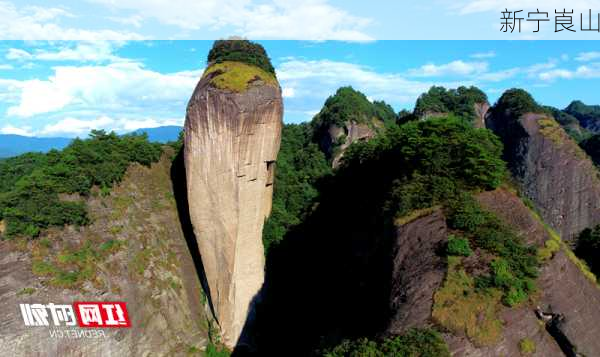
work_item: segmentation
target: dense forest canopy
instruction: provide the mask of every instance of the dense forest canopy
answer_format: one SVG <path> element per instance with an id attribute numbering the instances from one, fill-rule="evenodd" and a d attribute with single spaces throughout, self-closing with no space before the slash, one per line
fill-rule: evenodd
<path id="1" fill-rule="evenodd" d="M 448 89 L 438 86 L 432 86 L 428 92 L 423 94 L 417 99 L 414 110 L 414 114 L 418 117 L 422 116 L 428 113 L 451 114 L 468 119 L 475 117 L 475 110 L 474 105 L 478 103 L 487 103 L 487 95 L 479 89 L 473 86 L 469 87 L 462 86 L 455 89 Z"/>
<path id="2" fill-rule="evenodd" d="M 260 44 L 246 40 L 238 39 L 240 40 L 219 40 L 215 41 L 212 48 L 209 53 L 208 58 L 208 63 L 220 63 L 226 61 L 234 61 L 241 62 L 256 66 L 271 74 L 275 74 L 275 71 L 265 50 Z"/>
<path id="3" fill-rule="evenodd" d="M 76 139 L 62 151 L 53 150 L 46 154 L 29 153 L 0 162 L 0 220 L 4 220 L 6 225 L 5 237 L 21 235 L 36 237 L 43 228 L 68 224 L 84 225 L 89 221 L 83 201 L 77 200 L 73 201 L 61 200 L 58 194 L 78 194 L 84 196 L 89 195 L 93 186 L 97 186 L 103 194 L 107 194 L 113 185 L 121 181 L 128 166 L 134 162 L 147 166 L 158 160 L 162 152 L 161 145 L 148 142 L 146 135 L 128 135 L 120 136 L 102 131 L 93 131 L 87 140 Z"/>

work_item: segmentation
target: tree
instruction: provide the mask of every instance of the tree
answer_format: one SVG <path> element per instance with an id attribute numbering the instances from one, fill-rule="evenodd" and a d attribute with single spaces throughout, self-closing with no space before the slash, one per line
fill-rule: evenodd
<path id="1" fill-rule="evenodd" d="M 275 74 L 275 71 L 265 50 L 260 44 L 245 40 L 240 39 L 238 40 L 219 40 L 215 41 L 208 55 L 208 63 L 220 63 L 226 61 L 234 61 L 241 62 L 256 66 L 264 70 L 269 73 Z"/>

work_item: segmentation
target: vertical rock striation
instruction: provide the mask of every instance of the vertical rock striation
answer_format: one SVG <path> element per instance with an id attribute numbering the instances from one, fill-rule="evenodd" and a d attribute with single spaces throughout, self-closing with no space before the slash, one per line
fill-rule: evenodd
<path id="1" fill-rule="evenodd" d="M 274 165 L 280 145 L 283 107 L 280 87 L 273 75 L 257 67 L 239 62 L 225 62 L 210 64 L 197 86 L 188 104 L 185 126 L 185 160 L 190 214 L 204 267 L 214 312 L 220 326 L 224 343 L 233 348 L 237 343 L 245 323 L 253 314 L 253 303 L 264 281 L 264 250 L 262 242 L 262 230 L 265 219 L 270 213 L 274 174 Z"/>

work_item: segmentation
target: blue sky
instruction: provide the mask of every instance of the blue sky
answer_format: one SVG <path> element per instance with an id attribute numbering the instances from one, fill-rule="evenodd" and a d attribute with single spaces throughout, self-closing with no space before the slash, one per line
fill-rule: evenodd
<path id="1" fill-rule="evenodd" d="M 283 90 L 285 110 L 284 122 L 298 122 L 308 120 L 321 108 L 325 99 L 341 86 L 350 85 L 362 91 L 372 100 L 385 100 L 397 110 L 413 108 L 416 97 L 434 84 L 453 88 L 462 85 L 476 85 L 487 93 L 492 103 L 508 88 L 519 87 L 526 89 L 541 103 L 563 108 L 572 100 L 579 99 L 590 104 L 600 104 L 598 89 L 600 82 L 600 48 L 595 41 L 376 41 L 360 42 L 338 41 L 259 41 L 267 50 L 273 62 Z M 0 41 L 0 133 L 45 136 L 85 136 L 91 129 L 98 128 L 127 132 L 138 128 L 183 124 L 187 101 L 202 73 L 211 41 Z"/>
<path id="2" fill-rule="evenodd" d="M 396 39 L 600 39 L 600 32 L 554 32 L 555 10 L 573 11 L 572 22 L 576 29 L 581 29 L 581 16 L 591 10 L 594 20 L 600 10 L 600 0 L 424 0 L 420 1 L 388 0 L 350 1 L 346 0 L 88 0 L 0 0 L 0 39 L 82 40 L 101 39 L 122 40 L 145 39 L 214 39 L 235 34 L 255 39 L 340 40 L 358 41 Z M 522 20 L 522 32 L 501 33 L 501 10 L 513 11 L 524 10 L 519 17 L 528 18 L 527 12 L 538 10 L 548 13 L 549 22 L 543 23 L 540 33 L 532 33 L 538 23 Z M 588 19 L 584 16 L 584 29 Z"/>

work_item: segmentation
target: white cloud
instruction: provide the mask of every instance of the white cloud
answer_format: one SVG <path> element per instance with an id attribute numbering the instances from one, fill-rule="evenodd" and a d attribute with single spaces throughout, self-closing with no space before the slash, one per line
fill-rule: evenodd
<path id="1" fill-rule="evenodd" d="M 93 120 L 82 120 L 74 118 L 66 118 L 56 123 L 47 125 L 40 131 L 40 135 L 54 136 L 68 134 L 73 134 L 77 135 L 86 134 L 95 129 L 106 129 L 111 127 L 114 122 L 114 120 L 106 116 L 103 116 Z"/>
<path id="2" fill-rule="evenodd" d="M 110 20 L 124 25 L 128 25 L 132 26 L 136 28 L 141 28 L 143 20 L 142 16 L 138 15 L 131 15 L 133 16 L 125 17 L 109 17 Z"/>
<path id="3" fill-rule="evenodd" d="M 542 63 L 538 63 L 528 66 L 525 70 L 526 73 L 531 77 L 535 77 L 541 72 L 547 71 L 552 69 L 556 67 L 557 65 L 557 61 L 552 59 L 550 60 Z"/>
<path id="4" fill-rule="evenodd" d="M 551 81 L 560 78 L 565 79 L 569 79 L 573 78 L 574 74 L 574 72 L 568 70 L 560 69 L 556 69 L 552 70 L 539 73 L 538 78 L 544 81 Z"/>
<path id="5" fill-rule="evenodd" d="M 10 115 L 26 117 L 41 113 L 51 112 L 63 108 L 73 100 L 72 95 L 65 90 L 61 90 L 53 81 L 43 81 L 36 79 L 30 80 L 23 83 L 21 88 L 20 101 L 19 105 L 9 107 L 6 114 Z"/>
<path id="6" fill-rule="evenodd" d="M 295 89 L 292 87 L 284 87 L 282 90 L 282 97 L 285 98 L 293 98 L 295 95 Z"/>
<path id="7" fill-rule="evenodd" d="M 32 58 L 32 55 L 28 52 L 24 50 L 20 49 L 11 48 L 7 51 L 6 58 L 6 59 L 13 60 L 27 60 Z"/>
<path id="8" fill-rule="evenodd" d="M 592 51 L 590 52 L 585 52 L 579 53 L 577 57 L 574 58 L 578 61 L 589 61 L 593 60 L 598 59 L 600 58 L 600 52 L 596 51 Z"/>
<path id="9" fill-rule="evenodd" d="M 17 80 L 0 78 L 0 103 L 4 103 L 11 104 L 16 103 L 19 99 L 20 84 L 22 83 Z"/>
<path id="10" fill-rule="evenodd" d="M 477 76 L 477 79 L 484 81 L 496 82 L 501 81 L 512 78 L 518 74 L 522 70 L 519 68 L 511 68 L 509 69 L 496 71 L 494 72 L 489 72 L 483 73 Z"/>
<path id="11" fill-rule="evenodd" d="M 183 126 L 184 122 L 184 118 L 167 118 L 163 119 L 151 118 L 145 119 L 121 119 L 118 126 L 117 126 L 116 130 L 121 131 L 130 132 L 142 128 L 154 128 L 164 126 Z"/>
<path id="12" fill-rule="evenodd" d="M 491 51 L 475 53 L 470 56 L 472 58 L 479 59 L 483 59 L 492 58 L 496 56 L 496 52 L 492 50 Z"/>
<path id="13" fill-rule="evenodd" d="M 67 45 L 60 48 L 56 51 L 40 50 L 36 51 L 32 56 L 37 60 L 58 61 L 114 61 L 123 60 L 113 54 L 114 48 L 120 44 L 113 41 L 95 41 L 93 42 L 79 42 L 74 46 Z"/>
<path id="14" fill-rule="evenodd" d="M 6 1 L 0 1 L 0 37 L 5 40 L 98 40 L 102 39 L 121 40 L 127 40 L 142 39 L 141 35 L 130 32 L 121 32 L 107 29 L 91 30 L 60 26 L 59 22 L 65 18 L 72 18 L 76 16 L 61 7 L 50 7 L 24 6 L 17 8 L 13 3 Z"/>
<path id="15" fill-rule="evenodd" d="M 340 8 L 330 5 L 327 0 L 274 0 L 258 2 L 249 0 L 207 0 L 190 2 L 186 0 L 155 0 L 151 1 L 141 0 L 89 0 L 87 1 L 103 4 L 115 10 L 130 10 L 135 12 L 134 24 L 148 18 L 153 18 L 163 24 L 175 26 L 187 31 L 204 29 L 215 30 L 231 27 L 236 34 L 254 38 L 268 39 L 343 40 L 368 41 L 373 39 L 363 31 L 371 23 L 370 19 L 353 15 Z"/>
<path id="16" fill-rule="evenodd" d="M 473 75 L 475 74 L 487 72 L 488 64 L 485 62 L 466 62 L 461 60 L 457 60 L 445 64 L 437 65 L 432 63 L 426 64 L 418 68 L 409 70 L 408 74 L 412 76 L 423 77 L 450 76 L 454 75 L 463 76 Z"/>
<path id="17" fill-rule="evenodd" d="M 128 61 L 125 59 L 114 55 L 114 50 L 124 44 L 124 42 L 99 40 L 95 41 L 59 42 L 58 44 L 52 42 L 48 43 L 48 48 L 38 48 L 30 51 L 14 48 L 9 48 L 5 56 L 7 60 L 28 61 L 34 60 L 41 61 L 84 61 L 99 62 L 110 61 L 114 62 L 119 61 Z"/>
<path id="18" fill-rule="evenodd" d="M 0 70 L 10 70 L 15 68 L 10 64 L 0 64 Z"/>
<path id="19" fill-rule="evenodd" d="M 31 131 L 31 127 L 29 126 L 21 127 L 21 128 L 10 125 L 5 125 L 4 127 L 0 128 L 0 134 L 8 134 L 26 136 L 33 136 L 33 134 Z"/>
<path id="20" fill-rule="evenodd" d="M 148 110 L 155 107 L 170 107 L 174 105 L 179 105 L 186 100 L 192 92 L 202 71 L 189 71 L 165 74 L 145 69 L 140 63 L 132 62 L 119 62 L 106 65 L 84 66 L 64 66 L 54 67 L 54 74 L 46 80 L 30 80 L 13 82 L 12 84 L 20 89 L 18 103 L 8 108 L 7 114 L 22 117 L 29 117 L 39 114 L 76 108 L 83 108 L 92 109 L 102 112 L 115 109 L 132 110 L 136 108 Z"/>
<path id="21" fill-rule="evenodd" d="M 153 128 L 163 126 L 173 125 L 182 126 L 184 118 L 177 119 L 169 118 L 160 119 L 156 118 L 131 118 L 127 117 L 115 118 L 103 115 L 93 119 L 83 119 L 72 117 L 65 118 L 55 123 L 46 125 L 36 134 L 42 136 L 65 136 L 69 137 L 78 136 L 85 136 L 92 130 L 99 130 L 114 131 L 118 133 L 127 133 L 142 128 Z"/>
<path id="22" fill-rule="evenodd" d="M 281 64 L 277 69 L 278 77 L 283 87 L 293 87 L 295 96 L 293 99 L 308 98 L 323 100 L 341 86 L 351 85 L 356 89 L 360 90 L 370 97 L 385 100 L 391 103 L 408 103 L 413 104 L 417 97 L 433 85 L 443 85 L 447 87 L 455 87 L 461 84 L 470 85 L 471 81 L 453 82 L 442 82 L 416 81 L 408 79 L 397 73 L 378 73 L 367 67 L 350 63 L 326 60 L 310 61 L 295 59 L 290 59 Z"/>
<path id="23" fill-rule="evenodd" d="M 592 63 L 588 65 L 583 65 L 578 67 L 574 70 L 562 69 L 555 69 L 548 71 L 540 72 L 537 77 L 543 81 L 550 82 L 559 79 L 591 79 L 600 78 L 600 63 Z"/>

